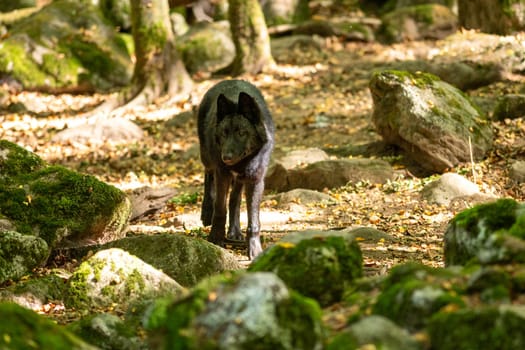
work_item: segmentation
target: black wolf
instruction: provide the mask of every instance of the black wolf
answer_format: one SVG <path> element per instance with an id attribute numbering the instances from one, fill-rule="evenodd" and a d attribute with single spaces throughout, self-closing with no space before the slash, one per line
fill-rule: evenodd
<path id="1" fill-rule="evenodd" d="M 223 246 L 226 239 L 225 233 L 227 197 L 231 185 L 229 204 L 229 226 L 226 238 L 236 241 L 243 240 L 240 224 L 240 205 L 243 186 L 245 190 L 248 215 L 248 225 L 246 237 L 248 244 L 248 255 L 251 260 L 261 252 L 259 210 L 264 187 L 264 178 L 274 144 L 274 124 L 262 94 L 254 85 L 242 80 L 225 80 L 212 87 L 204 96 L 198 110 L 198 131 L 201 159 L 205 168 L 204 196 L 202 205 L 201 218 L 204 225 L 212 225 L 208 241 Z"/>

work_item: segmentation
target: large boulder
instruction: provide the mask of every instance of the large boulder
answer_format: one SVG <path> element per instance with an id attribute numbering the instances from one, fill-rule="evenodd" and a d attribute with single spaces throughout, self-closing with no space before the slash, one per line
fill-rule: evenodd
<path id="1" fill-rule="evenodd" d="M 128 307 L 134 302 L 146 300 L 161 296 L 181 294 L 184 288 L 175 281 L 161 271 L 154 268 L 150 265 L 120 249 L 115 248 L 100 251 L 82 263 L 73 273 L 68 282 L 67 296 L 65 302 L 68 307 L 83 308 L 89 309 L 94 308 L 105 308 L 117 304 L 124 309 Z"/>
<path id="2" fill-rule="evenodd" d="M 77 173 L 61 166 L 53 166 L 46 163 L 35 154 L 11 142 L 0 140 L 0 217 L 9 221 L 17 232 L 39 237 L 45 241 L 50 248 L 63 247 L 106 242 L 124 236 L 131 210 L 130 202 L 122 191 L 100 181 L 93 176 Z"/>
<path id="3" fill-rule="evenodd" d="M 481 159 L 492 148 L 493 134 L 491 125 L 472 102 L 459 90 L 433 75 L 425 73 L 411 73 L 404 71 L 387 70 L 374 73 L 371 79 L 370 86 L 374 104 L 373 122 L 378 132 L 386 142 L 398 145 L 423 168 L 435 172 L 441 172 L 462 162 Z"/>
<path id="4" fill-rule="evenodd" d="M 492 203 L 481 204 L 457 214 L 451 221 L 445 233 L 445 240 L 444 251 L 445 265 L 463 265 L 473 260 L 483 264 L 516 263 L 525 263 L 525 205 L 510 199 L 501 199 Z"/>
<path id="5" fill-rule="evenodd" d="M 167 304 L 161 303 L 151 311 L 145 325 L 150 333 L 151 348 L 160 349 L 196 349 L 238 350 L 247 349 L 318 350 L 323 348 L 323 334 L 321 322 L 321 310 L 315 301 L 305 297 L 290 289 L 274 274 L 265 272 L 230 275 L 220 275 L 202 282 L 192 289 L 191 294 Z"/>
<path id="6" fill-rule="evenodd" d="M 306 231 L 287 236 L 282 241 L 278 242 L 267 249 L 250 265 L 249 271 L 270 271 L 277 275 L 290 287 L 306 296 L 316 299 L 323 307 L 341 300 L 343 290 L 362 274 L 362 257 L 360 248 L 353 236 L 345 232 L 329 231 Z"/>
<path id="7" fill-rule="evenodd" d="M 59 0 L 52 2 L 37 12 L 17 22 L 10 30 L 10 35 L 3 40 L 0 49 L 0 74 L 13 78 L 27 88 L 56 91 L 71 90 L 84 90 L 102 89 L 106 90 L 128 84 L 132 73 L 132 64 L 125 43 L 117 34 L 115 27 L 107 22 L 99 8 L 87 1 Z"/>

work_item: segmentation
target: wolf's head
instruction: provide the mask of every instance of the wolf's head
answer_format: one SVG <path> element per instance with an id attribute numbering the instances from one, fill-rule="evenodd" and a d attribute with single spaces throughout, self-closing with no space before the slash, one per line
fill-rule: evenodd
<path id="1" fill-rule="evenodd" d="M 244 92 L 240 92 L 237 103 L 230 100 L 222 93 L 217 97 L 216 140 L 219 147 L 222 161 L 227 165 L 234 165 L 249 156 L 260 150 L 267 141 L 267 135 L 265 127 L 261 117 L 261 111 L 257 103 L 252 96 Z"/>

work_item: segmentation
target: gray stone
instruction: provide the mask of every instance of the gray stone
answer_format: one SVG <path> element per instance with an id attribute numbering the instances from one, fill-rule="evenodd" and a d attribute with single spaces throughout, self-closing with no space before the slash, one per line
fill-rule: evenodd
<path id="1" fill-rule="evenodd" d="M 369 83 L 374 103 L 373 122 L 378 132 L 386 142 L 398 145 L 423 168 L 435 172 L 442 172 L 463 162 L 482 159 L 492 146 L 493 134 L 490 123 L 473 103 L 459 90 L 431 74 L 388 70 L 375 73 Z"/>
<path id="2" fill-rule="evenodd" d="M 525 161 L 515 161 L 510 167 L 509 172 L 509 176 L 512 180 L 517 182 L 518 183 L 524 183 L 525 181 Z"/>
<path id="3" fill-rule="evenodd" d="M 480 193 L 478 186 L 462 176 L 454 173 L 444 173 L 438 180 L 428 183 L 421 192 L 421 195 L 423 199 L 427 200 L 427 202 L 442 205 L 449 205 L 452 200 L 458 197 L 469 196 Z"/>

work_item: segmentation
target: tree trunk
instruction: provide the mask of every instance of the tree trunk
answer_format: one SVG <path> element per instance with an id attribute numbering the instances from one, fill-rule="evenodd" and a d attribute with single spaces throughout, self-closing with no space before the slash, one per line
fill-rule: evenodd
<path id="1" fill-rule="evenodd" d="M 245 73 L 255 74 L 260 72 L 270 65 L 274 63 L 271 53 L 269 36 L 263 13 L 258 0 L 229 0 L 229 20 L 236 51 L 236 56 L 234 61 L 228 69 L 233 75 L 239 75 Z"/>
<path id="2" fill-rule="evenodd" d="M 175 49 L 174 40 L 169 17 L 169 8 L 167 0 L 131 0 L 131 16 L 133 36 L 135 45 L 136 61 L 132 84 L 140 94 L 143 94 L 147 102 L 164 94 L 174 94 L 187 90 L 191 85 L 191 80 Z"/>
<path id="3" fill-rule="evenodd" d="M 151 103 L 157 98 L 165 94 L 174 94 L 188 92 L 192 85 L 192 81 L 175 49 L 174 38 L 169 17 L 169 11 L 168 0 L 130 0 L 131 8 L 131 20 L 132 30 L 135 47 L 135 54 L 136 60 L 131 85 L 128 89 L 123 90 L 116 98 L 108 101 L 96 109 L 95 113 L 106 113 L 123 105 L 146 105 Z"/>
<path id="4" fill-rule="evenodd" d="M 478 29 L 484 32 L 495 34 L 504 35 L 524 29 L 525 22 L 523 18 L 523 14 L 525 10 L 525 6 L 522 1 L 481 0 L 458 0 L 458 18 L 461 26 L 468 29 Z"/>

